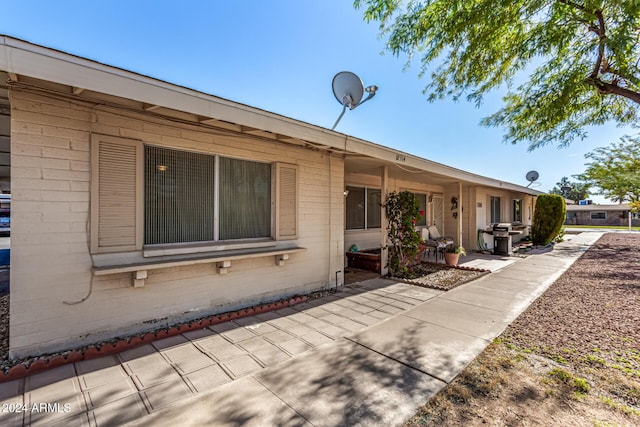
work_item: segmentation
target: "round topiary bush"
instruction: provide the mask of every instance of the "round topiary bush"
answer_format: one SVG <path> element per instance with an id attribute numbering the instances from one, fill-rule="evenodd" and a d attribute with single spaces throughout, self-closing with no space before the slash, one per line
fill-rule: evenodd
<path id="1" fill-rule="evenodd" d="M 546 194 L 537 196 L 531 232 L 531 238 L 534 245 L 547 245 L 559 234 L 566 217 L 566 205 L 563 197 L 559 195 Z"/>

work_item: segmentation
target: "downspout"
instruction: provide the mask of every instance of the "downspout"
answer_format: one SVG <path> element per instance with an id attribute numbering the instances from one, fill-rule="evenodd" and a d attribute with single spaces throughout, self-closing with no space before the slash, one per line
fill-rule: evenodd
<path id="1" fill-rule="evenodd" d="M 463 223 L 462 219 L 463 213 L 463 208 L 462 187 L 462 183 L 463 182 L 459 181 L 458 186 L 458 209 L 457 226 L 458 230 L 457 233 L 458 245 L 463 246 L 462 240 L 463 236 Z"/>
<path id="2" fill-rule="evenodd" d="M 332 171 L 332 166 L 331 153 L 327 151 L 328 163 L 328 226 L 327 237 L 328 245 L 327 263 L 328 284 L 327 288 L 330 289 L 331 287 L 332 272 L 331 261 L 332 237 L 332 177 L 331 179 Z M 336 289 L 337 287 L 337 271 L 336 273 Z"/>
<path id="3" fill-rule="evenodd" d="M 335 275 L 335 289 L 337 292 L 339 285 L 339 274 L 343 270 L 337 270 L 332 273 L 332 258 L 331 254 L 333 249 L 333 243 L 332 238 L 333 234 L 332 225 L 333 205 L 332 200 L 333 196 L 332 179 L 332 156 L 331 152 L 327 152 L 328 160 L 328 192 L 329 196 L 328 207 L 328 255 L 328 263 L 327 267 L 328 275 L 328 287 L 330 290 L 332 276 Z"/>

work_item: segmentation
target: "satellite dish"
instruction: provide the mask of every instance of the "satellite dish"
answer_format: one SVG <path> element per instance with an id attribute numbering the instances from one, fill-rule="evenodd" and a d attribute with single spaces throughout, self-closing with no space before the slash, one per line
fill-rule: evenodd
<path id="1" fill-rule="evenodd" d="M 342 71 L 335 75 L 332 82 L 332 87 L 334 95 L 343 108 L 342 112 L 331 129 L 335 129 L 345 112 L 347 107 L 351 110 L 372 98 L 375 94 L 378 88 L 377 86 L 373 85 L 365 88 L 361 79 L 354 73 L 347 71 Z M 363 100 L 362 99 L 365 92 L 368 93 L 368 97 Z"/>
<path id="2" fill-rule="evenodd" d="M 539 177 L 539 173 L 537 171 L 533 170 L 531 171 L 529 171 L 526 175 L 526 180 L 530 182 L 528 186 L 527 184 L 527 187 L 531 186 Z"/>
<path id="3" fill-rule="evenodd" d="M 350 109 L 354 109 L 362 99 L 364 92 L 364 85 L 361 80 L 355 73 L 344 71 L 336 74 L 333 79 L 332 86 L 334 95 L 340 104 L 348 106 Z"/>

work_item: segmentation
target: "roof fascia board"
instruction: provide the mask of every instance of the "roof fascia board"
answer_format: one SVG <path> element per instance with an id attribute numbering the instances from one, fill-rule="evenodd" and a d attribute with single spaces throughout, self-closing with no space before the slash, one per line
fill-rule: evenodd
<path id="1" fill-rule="evenodd" d="M 136 73 L 7 36 L 0 35 L 0 69 L 10 72 L 74 87 L 103 93 L 148 104 L 155 105 L 251 127 L 304 140 L 331 148 L 343 150 L 392 162 L 404 167 L 411 167 L 457 180 L 536 195 L 543 193 L 528 188 L 467 172 L 324 128 L 217 97 Z"/>
<path id="2" fill-rule="evenodd" d="M 150 104 L 261 129 L 338 148 L 344 145 L 344 136 L 336 132 L 328 132 L 323 128 L 193 90 L 152 78 L 69 54 L 33 44 L 6 36 L 0 36 L 0 69 L 10 72 L 74 87 L 103 93 Z"/>
<path id="3" fill-rule="evenodd" d="M 412 155 L 404 152 L 348 136 L 344 147 L 346 151 L 380 159 L 405 167 L 417 169 L 467 183 L 501 189 L 520 192 L 532 195 L 539 195 L 544 193 L 536 190 L 491 178 L 471 173 Z"/>

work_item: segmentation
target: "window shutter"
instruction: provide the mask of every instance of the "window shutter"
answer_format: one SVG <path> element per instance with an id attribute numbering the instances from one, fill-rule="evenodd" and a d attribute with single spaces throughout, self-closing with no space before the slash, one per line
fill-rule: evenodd
<path id="1" fill-rule="evenodd" d="M 298 225 L 298 167 L 293 165 L 278 163 L 276 169 L 277 176 L 276 201 L 276 239 L 279 240 L 297 239 Z"/>
<path id="2" fill-rule="evenodd" d="M 94 135 L 92 143 L 92 197 L 91 248 L 93 253 L 127 251 L 141 249 L 142 233 L 141 219 L 142 215 L 141 199 L 143 146 L 141 142 L 106 136 Z"/>

